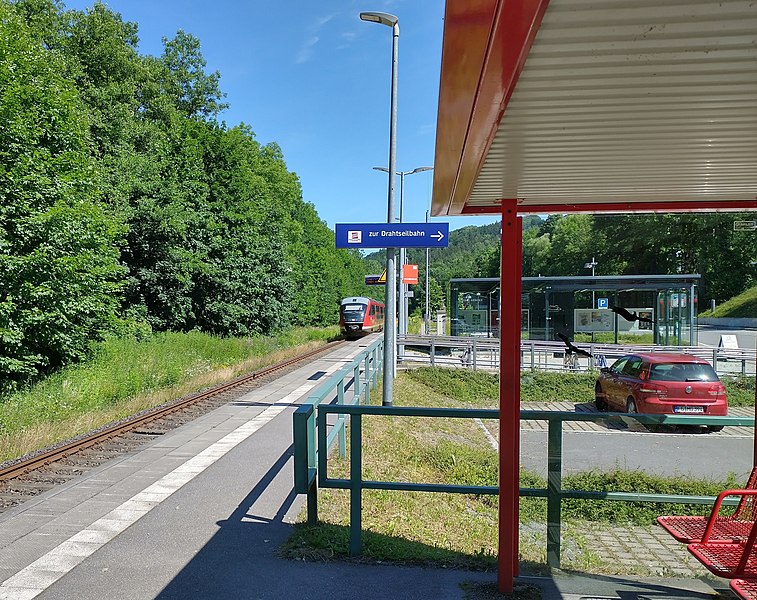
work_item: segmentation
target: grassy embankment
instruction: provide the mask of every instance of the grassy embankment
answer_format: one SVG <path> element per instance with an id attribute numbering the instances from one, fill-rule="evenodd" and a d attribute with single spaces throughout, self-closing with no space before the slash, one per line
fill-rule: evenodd
<path id="1" fill-rule="evenodd" d="M 497 498 L 490 496 L 378 491 L 363 492 L 363 560 L 481 569 L 494 568 L 497 543 Z M 480 424 L 466 419 L 387 418 L 363 417 L 363 478 L 376 480 L 497 486 L 498 452 L 490 445 Z M 590 572 L 617 573 L 623 566 L 610 563 L 592 551 L 585 538 L 586 529 L 631 525 L 651 525 L 659 514 L 708 514 L 707 506 L 569 500 L 563 503 L 563 568 Z M 424 368 L 402 373 L 395 382 L 395 406 L 492 408 L 497 406 L 498 384 L 496 376 L 480 372 Z M 344 490 L 319 490 L 319 526 L 311 528 L 302 522 L 281 552 L 288 557 L 307 560 L 324 560 L 347 557 L 349 533 L 349 492 Z M 563 477 L 563 488 L 696 495 L 713 495 L 736 482 L 726 473 L 721 481 L 698 481 L 688 477 L 658 477 L 619 470 L 609 473 L 591 472 Z M 580 403 L 592 400 L 594 375 L 533 372 L 522 375 L 522 402 L 558 400 Z M 524 497 L 520 502 L 521 542 L 521 572 L 543 572 L 546 562 L 546 500 Z M 521 487 L 545 488 L 547 484 L 540 476 L 521 470 Z M 330 459 L 330 476 L 349 477 L 349 460 Z M 754 401 L 753 378 L 751 395 L 747 389 L 740 401 Z M 484 423 L 492 431 L 497 423 Z"/>
<path id="2" fill-rule="evenodd" d="M 736 296 L 716 307 L 715 311 L 707 310 L 699 314 L 699 317 L 724 318 L 753 318 L 757 317 L 757 285 Z"/>
<path id="3" fill-rule="evenodd" d="M 159 334 L 142 341 L 121 339 L 104 342 L 94 357 L 85 364 L 69 367 L 26 390 L 0 399 L 0 462 L 17 457 L 143 410 L 289 358 L 304 348 L 315 348 L 338 334 L 338 327 L 322 329 L 296 329 L 274 337 L 238 338 L 220 338 L 196 332 Z"/>

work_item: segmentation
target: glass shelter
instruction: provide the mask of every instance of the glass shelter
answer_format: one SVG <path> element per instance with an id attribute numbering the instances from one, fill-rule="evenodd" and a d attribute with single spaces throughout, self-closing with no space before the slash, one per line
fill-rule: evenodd
<path id="1" fill-rule="evenodd" d="M 652 344 L 677 346 L 697 344 L 697 292 L 701 277 L 697 274 L 682 275 L 647 275 L 548 277 L 526 277 L 522 279 L 521 314 L 521 335 L 523 339 L 554 340 L 559 332 L 573 339 L 584 333 L 593 340 L 618 343 L 619 337 L 634 335 L 649 337 Z M 499 306 L 500 278 L 450 279 L 450 335 L 497 337 L 499 329 Z"/>

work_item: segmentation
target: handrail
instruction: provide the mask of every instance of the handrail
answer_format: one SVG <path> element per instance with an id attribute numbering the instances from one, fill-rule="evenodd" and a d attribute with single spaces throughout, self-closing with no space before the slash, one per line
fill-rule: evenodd
<path id="1" fill-rule="evenodd" d="M 295 492 L 307 494 L 308 514 L 308 523 L 317 522 L 317 483 L 318 463 L 321 457 L 325 459 L 334 442 L 338 441 L 339 456 L 346 457 L 346 413 L 339 413 L 328 432 L 325 424 L 316 432 L 315 409 L 326 401 L 336 401 L 339 406 L 348 406 L 362 403 L 369 404 L 371 389 L 375 389 L 382 373 L 384 337 L 380 337 L 359 354 L 350 362 L 314 389 L 305 402 L 297 408 L 293 415 L 294 465 L 294 482 Z M 345 404 L 345 391 L 352 383 L 352 393 Z M 361 381 L 361 367 L 364 376 Z M 322 432 L 323 440 L 319 439 Z"/>
<path id="2" fill-rule="evenodd" d="M 371 489 L 495 495 L 499 493 L 498 486 L 474 486 L 362 480 L 362 415 L 499 419 L 499 409 L 437 408 L 328 404 L 298 408 L 310 416 L 315 409 L 316 421 L 318 456 L 312 472 L 295 460 L 295 473 L 296 491 L 303 494 L 303 488 L 296 483 L 308 478 L 314 487 L 350 490 L 350 555 L 360 555 L 362 548 L 362 490 Z M 562 451 L 563 423 L 574 421 L 595 421 L 616 418 L 630 419 L 646 424 L 713 425 L 754 427 L 754 417 L 722 417 L 679 415 L 658 415 L 615 413 L 579 413 L 558 411 L 520 410 L 520 419 L 548 421 L 548 471 L 546 488 L 519 488 L 519 497 L 543 497 L 547 499 L 547 562 L 550 567 L 560 568 L 561 504 L 563 499 L 574 498 L 622 501 L 703 504 L 713 504 L 715 497 L 703 496 L 574 490 L 562 490 Z M 326 430 L 327 416 L 333 414 L 350 416 L 350 475 L 348 479 L 329 478 L 327 470 L 327 456 L 328 450 Z M 312 437 L 305 440 L 297 439 L 298 435 L 313 436 L 313 428 L 295 427 L 295 448 L 313 443 Z M 314 491 L 308 494 L 308 524 L 317 524 L 317 508 Z"/>
<path id="3" fill-rule="evenodd" d="M 407 363 L 420 362 L 434 364 L 453 364 L 464 367 L 497 369 L 499 362 L 500 340 L 496 338 L 467 336 L 399 335 L 397 342 L 406 348 L 402 360 Z M 624 354 L 644 352 L 645 353 L 668 352 L 686 353 L 708 360 L 719 374 L 734 373 L 734 369 L 728 369 L 724 363 L 733 362 L 738 363 L 737 372 L 743 375 L 756 372 L 754 349 L 740 348 L 734 349 L 700 346 L 673 346 L 613 344 L 578 342 L 575 345 L 590 352 L 597 359 L 591 360 L 582 358 L 570 365 L 569 369 L 582 371 L 602 366 L 601 361 L 609 365 L 612 360 Z M 537 340 L 521 340 L 520 346 L 521 358 L 521 368 L 563 369 L 568 368 L 560 361 L 549 360 L 555 355 L 562 356 L 565 350 L 564 342 Z M 428 348 L 429 357 L 408 352 L 408 347 Z M 471 352 L 466 361 L 463 356 L 465 349 Z M 453 354 L 451 350 L 459 350 L 460 354 Z"/>

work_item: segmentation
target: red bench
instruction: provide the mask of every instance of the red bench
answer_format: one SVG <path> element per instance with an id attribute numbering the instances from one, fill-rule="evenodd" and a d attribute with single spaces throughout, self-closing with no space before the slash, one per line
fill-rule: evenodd
<path id="1" fill-rule="evenodd" d="M 738 597 L 744 600 L 753 600 L 757 599 L 757 581 L 741 579 L 734 579 L 730 581 L 730 587 Z"/>
<path id="2" fill-rule="evenodd" d="M 708 570 L 717 576 L 732 579 L 757 579 L 757 550 L 754 545 L 757 538 L 757 527 L 753 521 L 747 538 L 738 540 L 714 539 L 712 535 L 715 530 L 715 524 L 718 519 L 718 511 L 723 498 L 735 495 L 757 499 L 757 490 L 726 490 L 720 494 L 711 514 L 700 543 L 690 543 L 687 548 Z"/>
<path id="3" fill-rule="evenodd" d="M 732 490 L 721 493 L 718 497 L 709 517 L 699 516 L 661 516 L 656 519 L 658 523 L 677 540 L 687 544 L 701 542 L 710 523 L 714 519 L 708 538 L 710 542 L 734 542 L 746 539 L 757 516 L 757 499 L 752 495 L 743 495 L 733 515 L 723 516 L 718 515 L 722 501 Z M 753 468 L 744 490 L 757 490 L 757 468 Z"/>

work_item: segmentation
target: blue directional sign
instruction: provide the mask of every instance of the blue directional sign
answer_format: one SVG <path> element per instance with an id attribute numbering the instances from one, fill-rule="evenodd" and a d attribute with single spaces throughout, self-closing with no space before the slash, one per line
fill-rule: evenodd
<path id="1" fill-rule="evenodd" d="M 378 224 L 336 224 L 336 248 L 361 248 L 448 247 L 449 223 L 380 223 Z"/>

